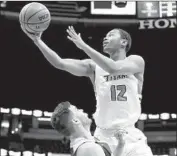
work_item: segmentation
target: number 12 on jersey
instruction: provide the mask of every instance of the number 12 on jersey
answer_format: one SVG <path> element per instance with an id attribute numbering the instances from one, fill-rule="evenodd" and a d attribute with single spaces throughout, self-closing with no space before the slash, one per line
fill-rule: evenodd
<path id="1" fill-rule="evenodd" d="M 111 93 L 111 101 L 127 101 L 127 97 L 123 95 L 126 93 L 126 86 L 124 85 L 111 85 L 111 89 L 110 87 Z M 117 93 L 118 92 L 120 93 Z"/>

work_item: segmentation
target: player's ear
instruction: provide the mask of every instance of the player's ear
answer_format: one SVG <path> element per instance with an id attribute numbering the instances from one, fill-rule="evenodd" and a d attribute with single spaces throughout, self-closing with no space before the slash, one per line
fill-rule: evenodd
<path id="1" fill-rule="evenodd" d="M 73 118 L 72 121 L 73 124 L 76 125 L 81 123 L 79 119 L 75 118 Z"/>
<path id="2" fill-rule="evenodd" d="M 127 46 L 128 42 L 126 39 L 121 39 L 121 44 L 123 47 Z"/>

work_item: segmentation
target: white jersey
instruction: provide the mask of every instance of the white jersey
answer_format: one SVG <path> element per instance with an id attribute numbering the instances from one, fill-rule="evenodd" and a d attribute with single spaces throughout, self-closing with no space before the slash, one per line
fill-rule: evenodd
<path id="1" fill-rule="evenodd" d="M 95 89 L 97 104 L 97 106 L 95 114 L 93 115 L 97 126 L 103 128 L 108 128 L 112 129 L 114 125 L 122 127 L 126 126 L 133 125 L 137 122 L 141 113 L 141 109 L 139 97 L 138 92 L 138 80 L 134 75 L 118 74 L 111 75 L 96 65 L 95 74 Z"/>

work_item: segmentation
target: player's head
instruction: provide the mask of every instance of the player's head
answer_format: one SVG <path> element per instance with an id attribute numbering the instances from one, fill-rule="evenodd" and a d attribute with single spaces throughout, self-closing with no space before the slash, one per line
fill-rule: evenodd
<path id="1" fill-rule="evenodd" d="M 82 111 L 84 110 L 78 109 L 72 105 L 68 102 L 62 102 L 56 107 L 52 115 L 51 119 L 51 123 L 54 129 L 55 129 L 60 133 L 61 133 L 66 136 L 70 136 L 78 130 L 83 129 L 89 132 L 90 134 L 90 130 L 91 120 L 89 119 L 87 114 Z"/>
<path id="2" fill-rule="evenodd" d="M 110 54 L 116 52 L 120 52 L 118 51 L 123 50 L 127 53 L 130 50 L 132 42 L 132 41 L 131 37 L 129 33 L 122 29 L 114 29 L 110 31 L 109 31 L 106 36 L 103 40 L 103 51 L 106 53 Z"/>

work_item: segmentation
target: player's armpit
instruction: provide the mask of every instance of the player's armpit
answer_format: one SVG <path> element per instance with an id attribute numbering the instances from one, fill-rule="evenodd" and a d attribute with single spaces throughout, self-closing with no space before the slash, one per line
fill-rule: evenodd
<path id="1" fill-rule="evenodd" d="M 115 62 L 113 67 L 112 68 L 111 73 L 124 73 L 128 74 L 143 73 L 144 71 L 145 64 L 144 59 L 140 56 L 136 55 L 132 55 L 128 57 L 124 60 L 120 60 Z"/>
<path id="2" fill-rule="evenodd" d="M 74 75 L 79 76 L 85 76 L 89 77 L 90 75 L 94 74 L 95 67 L 93 66 L 95 66 L 92 60 L 88 59 L 83 60 L 69 59 L 62 59 L 60 63 L 58 64 L 58 68 L 66 71 Z"/>

